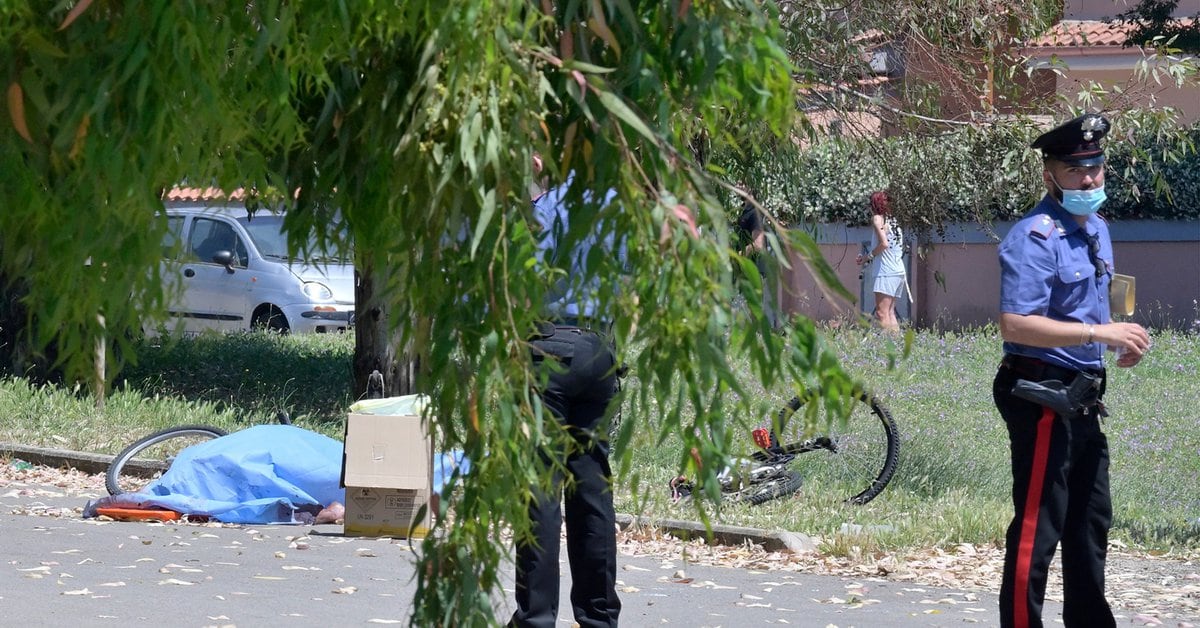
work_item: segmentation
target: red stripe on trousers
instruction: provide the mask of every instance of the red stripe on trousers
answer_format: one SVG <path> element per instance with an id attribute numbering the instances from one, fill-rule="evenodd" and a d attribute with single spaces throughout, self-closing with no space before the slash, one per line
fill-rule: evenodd
<path id="1" fill-rule="evenodd" d="M 1029 627 L 1028 606 L 1028 587 L 1029 575 L 1047 463 L 1052 425 L 1055 414 L 1051 409 L 1043 407 L 1043 412 L 1038 424 L 1033 458 L 1023 517 L 1015 572 L 1014 593 L 1014 625 L 1018 628 Z"/>

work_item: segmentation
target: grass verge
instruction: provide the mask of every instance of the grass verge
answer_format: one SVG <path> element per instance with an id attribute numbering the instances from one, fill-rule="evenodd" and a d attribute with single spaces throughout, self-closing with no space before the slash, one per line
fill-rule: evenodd
<path id="1" fill-rule="evenodd" d="M 1000 357 L 1000 338 L 993 327 L 961 333 L 917 332 L 907 359 L 897 360 L 900 348 L 880 334 L 861 330 L 829 332 L 847 368 L 858 375 L 896 416 L 901 432 L 901 464 L 884 495 L 864 506 L 847 505 L 817 482 L 808 482 L 795 497 L 752 507 L 727 507 L 718 514 L 720 523 L 800 531 L 822 538 L 825 551 L 840 554 L 969 543 L 1000 544 L 1011 513 L 1007 434 L 991 400 L 991 380 Z M 353 337 L 348 335 L 277 336 L 260 333 L 202 337 L 168 346 L 141 346 L 136 366 L 128 368 L 101 412 L 84 391 L 32 386 L 21 377 L 0 379 L 0 441 L 113 454 L 141 435 L 172 425 L 203 423 L 232 430 L 273 420 L 277 410 L 287 410 L 301 426 L 341 439 L 348 405 Z M 1112 461 L 1113 537 L 1132 546 L 1160 551 L 1200 548 L 1200 494 L 1193 479 L 1200 473 L 1200 380 L 1200 336 L 1183 332 L 1153 331 L 1154 347 L 1138 368 L 1111 370 L 1107 401 L 1112 415 L 1106 422 Z M 681 454 L 677 442 L 654 443 L 647 428 L 634 442 L 632 471 L 617 495 L 618 511 L 672 518 L 692 516 L 695 512 L 670 504 L 666 488 Z M 750 387 L 778 408 L 785 401 L 781 393 Z M 761 421 L 751 418 L 740 423 L 748 430 Z"/>

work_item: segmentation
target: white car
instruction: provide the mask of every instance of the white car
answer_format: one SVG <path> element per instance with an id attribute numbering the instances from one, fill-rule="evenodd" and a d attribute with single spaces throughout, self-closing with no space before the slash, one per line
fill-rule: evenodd
<path id="1" fill-rule="evenodd" d="M 219 207 L 200 205 L 169 207 L 165 210 L 170 228 L 163 244 L 162 274 L 168 293 L 169 312 L 165 327 L 170 331 L 192 336 L 205 330 L 233 331 L 263 328 L 283 333 L 317 333 L 348 330 L 353 324 L 355 280 L 354 268 L 348 257 L 332 256 L 303 260 L 289 258 L 282 215 L 259 209 L 251 216 L 243 206 Z"/>

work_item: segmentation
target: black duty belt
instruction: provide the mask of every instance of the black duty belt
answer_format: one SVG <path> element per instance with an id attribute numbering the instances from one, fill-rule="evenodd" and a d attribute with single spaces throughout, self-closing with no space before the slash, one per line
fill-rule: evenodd
<path id="1" fill-rule="evenodd" d="M 1103 378 L 1105 374 L 1104 369 L 1070 369 L 1058 366 L 1037 358 L 1012 354 L 1005 354 L 1000 365 L 1002 369 L 1007 369 L 1022 378 L 1034 381 L 1057 380 L 1067 384 L 1071 383 L 1080 372 L 1086 372 Z"/>

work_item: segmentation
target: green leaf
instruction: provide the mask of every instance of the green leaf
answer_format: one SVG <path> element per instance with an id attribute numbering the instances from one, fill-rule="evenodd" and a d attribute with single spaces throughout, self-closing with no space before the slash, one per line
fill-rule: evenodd
<path id="1" fill-rule="evenodd" d="M 66 58 L 67 54 L 60 48 L 48 40 L 39 32 L 35 30 L 31 30 L 23 33 L 23 43 L 31 49 L 29 51 L 56 58 Z"/>
<path id="2" fill-rule="evenodd" d="M 584 62 L 573 58 L 571 59 L 564 59 L 562 66 L 564 70 L 578 70 L 585 73 L 592 74 L 609 74 L 615 72 L 616 68 L 610 67 L 606 67 Z"/>
<path id="3" fill-rule="evenodd" d="M 597 94 L 602 105 L 611 113 L 631 127 L 638 133 L 652 142 L 657 144 L 658 138 L 637 114 L 625 104 L 621 97 L 611 92 L 600 90 Z"/>
<path id="4" fill-rule="evenodd" d="M 486 190 L 481 190 L 483 200 L 478 221 L 476 225 L 471 243 L 470 253 L 473 258 L 477 252 L 479 244 L 487 232 L 496 209 L 495 189 L 488 189 Z"/>

